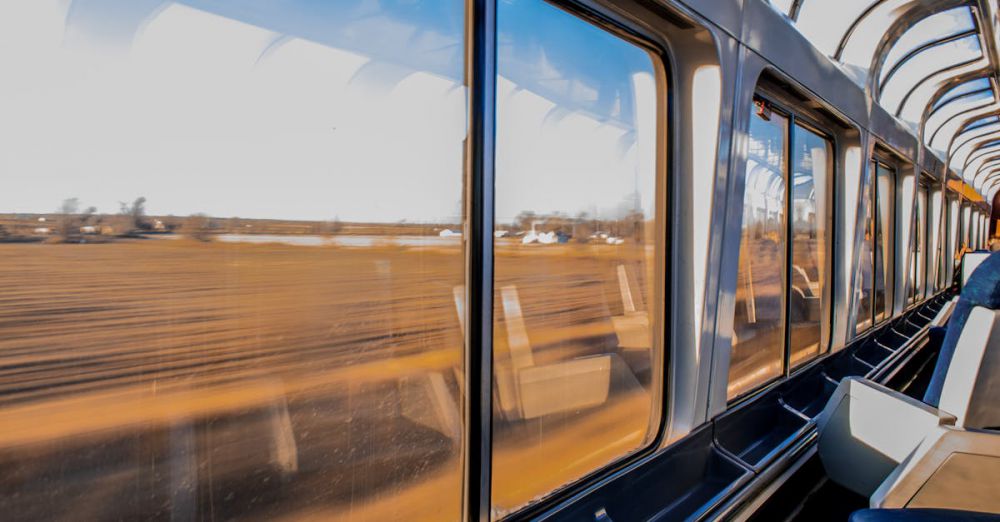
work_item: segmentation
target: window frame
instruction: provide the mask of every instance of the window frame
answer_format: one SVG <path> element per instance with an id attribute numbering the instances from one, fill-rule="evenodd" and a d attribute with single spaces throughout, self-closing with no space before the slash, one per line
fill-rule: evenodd
<path id="1" fill-rule="evenodd" d="M 851 310 L 855 314 L 853 339 L 857 339 L 884 325 L 894 317 L 893 310 L 895 303 L 895 288 L 897 276 L 895 264 L 897 255 L 895 240 L 898 228 L 898 211 L 895 202 L 901 161 L 883 145 L 878 142 L 868 160 L 870 175 L 871 191 L 868 198 L 871 205 L 872 269 L 871 304 L 871 322 L 865 329 L 858 330 L 859 319 L 857 314 L 861 310 Z M 876 272 L 877 265 L 875 255 L 878 244 L 876 235 L 879 224 L 880 213 L 878 209 L 879 190 L 878 185 L 878 167 L 884 168 L 892 174 L 891 185 L 892 191 L 889 207 L 891 214 L 889 226 L 889 237 L 882 237 L 882 256 L 891 255 L 887 266 L 892 270 L 891 277 L 883 272 L 885 296 L 882 302 L 889 301 L 884 317 L 877 320 L 878 314 L 875 304 Z M 855 289 L 859 288 L 860 283 L 856 282 Z M 858 270 L 862 267 L 859 263 Z"/>
<path id="2" fill-rule="evenodd" d="M 570 499 L 598 483 L 652 456 L 664 446 L 670 422 L 670 381 L 672 325 L 668 308 L 675 287 L 672 278 L 676 248 L 669 218 L 673 207 L 674 179 L 676 151 L 673 130 L 680 127 L 675 109 L 674 56 L 657 32 L 639 23 L 638 15 L 629 11 L 612 11 L 605 5 L 584 5 L 573 0 L 544 0 L 552 7 L 562 11 L 578 20 L 646 51 L 650 56 L 656 73 L 657 117 L 656 158 L 657 236 L 659 243 L 655 269 L 662 298 L 651 326 L 660 342 L 651 353 L 654 373 L 650 414 L 657 413 L 657 425 L 650 428 L 651 436 L 645 444 L 634 450 L 537 497 L 531 502 L 495 519 L 499 522 L 528 519 Z M 479 483 L 466 476 L 465 490 L 477 490 L 481 509 L 471 508 L 472 513 L 479 511 L 481 520 L 493 520 L 492 462 L 494 458 L 492 424 L 494 401 L 491 396 L 494 380 L 492 326 L 496 312 L 491 304 L 481 319 L 491 325 L 489 339 L 482 345 L 480 358 L 489 360 L 489 366 L 469 367 L 472 374 L 475 368 L 482 368 L 480 393 L 488 397 L 470 397 L 473 411 L 488 403 L 489 409 L 478 413 L 484 423 L 483 432 L 478 440 L 469 437 L 467 444 L 471 449 L 471 458 L 478 457 L 489 464 L 478 468 L 481 473 Z M 487 2 L 492 24 L 486 23 L 488 36 L 493 46 L 492 62 L 485 68 L 483 81 L 493 84 L 493 91 L 499 72 L 499 61 L 495 51 L 498 45 L 497 3 Z M 483 232 L 482 240 L 489 243 L 490 271 L 476 274 L 493 292 L 495 277 L 493 266 L 493 235 L 491 230 Z M 494 126 L 490 126 L 485 138 L 490 141 L 491 158 L 495 157 L 497 140 Z M 489 196 L 495 198 L 495 165 L 489 164 Z M 490 123 L 496 122 L 497 106 L 494 96 Z M 676 21 L 664 14 L 662 19 L 667 23 Z M 492 211 L 495 201 L 491 200 L 488 207 Z M 488 223 L 493 226 L 492 214 Z"/>
<path id="3" fill-rule="evenodd" d="M 900 161 L 894 158 L 889 154 L 876 152 L 873 156 L 877 167 L 882 167 L 891 173 L 890 185 L 891 190 L 888 208 L 890 213 L 888 231 L 890 236 L 882 238 L 883 257 L 889 257 L 883 264 L 891 270 L 891 274 L 883 272 L 885 297 L 885 315 L 879 322 L 874 319 L 878 315 L 873 308 L 873 320 L 872 327 L 877 328 L 894 317 L 893 312 L 895 305 L 895 290 L 898 276 L 896 272 L 896 264 L 898 253 L 896 249 L 896 238 L 898 231 L 898 209 L 896 204 L 897 186 L 901 170 L 899 167 Z M 878 227 L 881 216 L 881 212 L 878 205 L 881 194 L 878 184 L 878 171 L 876 169 L 874 181 L 873 208 L 875 213 L 873 225 Z"/>
<path id="4" fill-rule="evenodd" d="M 802 107 L 802 103 L 771 82 L 764 78 L 754 91 L 752 98 L 753 107 L 760 101 L 764 102 L 771 112 L 779 114 L 788 120 L 785 138 L 784 176 L 785 184 L 785 217 L 783 226 L 785 247 L 782 270 L 783 314 L 784 333 L 783 338 L 782 361 L 783 368 L 780 375 L 760 382 L 740 394 L 726 398 L 727 410 L 748 402 L 789 378 L 807 370 L 830 353 L 832 338 L 830 326 L 834 316 L 834 307 L 830 301 L 832 294 L 832 276 L 836 267 L 836 257 L 832 250 L 835 243 L 835 227 L 827 227 L 825 246 L 827 253 L 825 261 L 822 299 L 827 301 L 827 310 L 821 310 L 819 351 L 817 355 L 791 368 L 791 362 L 789 316 L 791 307 L 789 278 L 793 252 L 791 240 L 792 226 L 791 214 L 792 210 L 792 159 L 794 148 L 794 127 L 798 126 L 827 141 L 830 152 L 828 156 L 828 178 L 826 182 L 826 202 L 829 209 L 829 223 L 835 223 L 839 212 L 836 206 L 835 181 L 837 175 L 839 143 L 835 133 L 824 129 L 834 127 L 834 123 Z M 745 189 L 740 205 L 745 203 Z M 742 223 L 740 239 L 742 243 Z M 730 358 L 733 349 L 730 345 Z"/>
<path id="5" fill-rule="evenodd" d="M 907 294 L 907 302 L 902 311 L 906 312 L 920 305 L 927 297 L 927 278 L 929 267 L 929 255 L 928 251 L 930 228 L 930 206 L 931 188 L 930 175 L 921 170 L 917 177 L 914 192 L 913 213 L 916 224 L 913 230 L 912 245 L 916 245 L 919 249 L 919 254 L 913 262 L 918 263 L 913 272 L 916 279 L 910 282 L 911 286 L 910 290 Z M 919 209 L 918 205 L 923 205 L 923 223 L 920 223 Z M 912 301 L 909 293 L 912 292 Z"/>

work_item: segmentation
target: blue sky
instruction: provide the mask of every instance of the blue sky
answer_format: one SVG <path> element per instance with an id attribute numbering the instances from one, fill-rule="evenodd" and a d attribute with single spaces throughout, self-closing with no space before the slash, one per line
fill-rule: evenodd
<path id="1" fill-rule="evenodd" d="M 375 221 L 454 222 L 459 214 L 466 97 L 463 85 L 463 2 L 458 0 L 182 0 L 10 0 L 0 5 L 0 74 L 11 79 L 0 86 L 0 176 L 7 182 L 0 194 L 0 212 L 51 212 L 63 198 L 75 197 L 103 212 L 116 212 L 119 202 L 145 195 L 151 213 L 185 215 L 203 211 L 218 216 Z M 499 29 L 498 219 L 506 220 L 522 210 L 575 214 L 582 211 L 609 216 L 638 188 L 646 211 L 652 206 L 655 96 L 652 61 L 646 52 L 539 0 L 500 0 Z"/>

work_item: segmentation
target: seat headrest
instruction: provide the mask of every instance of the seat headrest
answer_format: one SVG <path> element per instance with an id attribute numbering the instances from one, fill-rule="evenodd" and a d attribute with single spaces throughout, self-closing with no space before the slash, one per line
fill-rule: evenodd
<path id="1" fill-rule="evenodd" d="M 938 407 L 945 378 L 961 333 L 973 308 L 977 306 L 993 310 L 1000 309 L 1000 252 L 995 252 L 984 259 L 970 276 L 963 288 L 947 326 L 947 330 L 940 351 L 933 375 L 924 396 L 924 402 Z"/>

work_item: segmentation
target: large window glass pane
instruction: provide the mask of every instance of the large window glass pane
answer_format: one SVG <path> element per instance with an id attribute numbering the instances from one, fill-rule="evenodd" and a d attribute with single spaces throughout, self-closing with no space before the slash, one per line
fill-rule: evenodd
<path id="1" fill-rule="evenodd" d="M 943 140 L 942 146 L 946 147 L 951 139 L 960 128 L 964 120 L 971 116 L 970 111 L 991 104 L 994 100 L 993 90 L 985 90 L 977 91 L 955 99 L 948 103 L 941 106 L 932 113 L 926 121 L 925 128 L 929 138 L 926 142 L 936 144 Z"/>
<path id="2" fill-rule="evenodd" d="M 789 339 L 790 363 L 793 367 L 819 354 L 822 346 L 822 335 L 821 326 L 828 309 L 825 305 L 824 289 L 827 258 L 827 241 L 826 218 L 828 211 L 827 189 L 832 158 L 830 141 L 807 129 L 795 125 L 793 129 L 791 208 L 791 260 L 789 302 Z"/>
<path id="3" fill-rule="evenodd" d="M 940 44 L 919 52 L 899 67 L 891 77 L 887 78 L 881 89 L 879 103 L 891 113 L 896 113 L 906 93 L 919 81 L 924 77 L 942 68 L 974 60 L 982 56 L 978 34 L 965 37 Z"/>
<path id="4" fill-rule="evenodd" d="M 1000 132 L 1000 122 L 968 128 L 960 134 L 955 136 L 950 146 L 951 147 L 950 166 L 954 169 L 963 169 L 965 162 L 976 147 L 983 144 L 993 136 Z"/>
<path id="5" fill-rule="evenodd" d="M 929 72 L 927 76 L 911 88 L 907 88 L 908 94 L 904 94 L 905 102 L 897 109 L 900 117 L 915 134 L 919 123 L 923 115 L 928 103 L 932 103 L 935 99 L 942 100 L 953 98 L 952 92 L 941 98 L 935 98 L 937 91 L 957 76 L 973 74 L 981 70 L 983 64 L 979 60 L 974 62 L 958 65 L 933 72 Z"/>
<path id="6" fill-rule="evenodd" d="M 945 38 L 975 29 L 975 23 L 969 7 L 960 7 L 942 12 L 926 17 L 908 29 L 897 41 L 887 55 L 882 66 L 880 81 L 884 81 L 885 77 L 889 72 L 902 58 L 920 47 Z"/>
<path id="7" fill-rule="evenodd" d="M 944 241 L 942 234 L 942 214 L 945 210 L 942 197 L 942 190 L 937 186 L 933 186 L 929 198 L 928 253 L 931 257 L 928 261 L 928 295 L 932 295 L 941 288 L 940 278 L 942 261 L 942 253 Z"/>
<path id="8" fill-rule="evenodd" d="M 748 140 L 748 157 L 745 176 L 745 189 L 732 344 L 727 395 L 732 399 L 762 383 L 782 375 L 784 367 L 785 323 L 784 281 L 786 249 L 786 171 L 788 119 L 777 113 L 757 111 L 751 116 Z"/>
<path id="9" fill-rule="evenodd" d="M 855 332 L 860 333 L 868 329 L 872 324 L 873 302 L 874 296 L 872 291 L 874 278 L 875 265 L 874 250 L 874 235 L 873 202 L 875 190 L 876 162 L 870 162 L 870 173 L 862 192 L 862 208 L 858 211 L 864 213 L 863 234 L 862 241 L 859 246 L 858 267 L 855 277 L 855 294 L 854 298 L 856 323 L 855 324 Z"/>
<path id="10" fill-rule="evenodd" d="M 925 143 L 946 158 L 948 147 L 953 144 L 952 140 L 963 124 L 963 120 L 994 110 L 994 97 L 992 91 L 988 91 L 963 98 L 945 106 L 928 118 L 925 127 Z"/>
<path id="11" fill-rule="evenodd" d="M 867 81 L 869 70 L 879 44 L 886 32 L 898 19 L 900 15 L 912 0 L 871 0 L 869 9 L 862 13 L 858 13 L 857 24 L 850 34 L 842 34 L 846 40 L 841 58 L 845 67 L 845 71 L 861 85 Z M 821 0 L 806 3 L 823 4 L 829 13 L 836 13 L 839 9 L 839 2 L 825 2 Z M 817 23 L 822 31 L 824 21 L 821 18 Z"/>
<path id="12" fill-rule="evenodd" d="M 29 520 L 145 520 L 402 519 L 418 514 L 439 520 L 459 518 L 462 492 L 459 379 L 463 371 L 460 295 L 464 281 L 461 217 L 465 120 L 463 1 L 411 2 L 220 2 L 6 0 L 0 4 L 0 168 L 5 182 L 0 194 L 0 287 L 0 463 L 4 517 Z"/>
<path id="13" fill-rule="evenodd" d="M 974 250 L 979 247 L 979 223 L 977 223 L 978 217 L 974 210 L 969 220 L 969 249 Z"/>
<path id="14" fill-rule="evenodd" d="M 657 177 L 658 123 L 663 84 L 658 61 L 650 52 L 541 0 L 512 0 L 499 2 L 496 192 L 494 358 L 493 517 L 501 517 L 613 461 L 643 448 L 655 435 L 660 409 L 654 390 L 659 386 L 660 334 L 662 280 L 657 280 L 662 220 L 661 180 Z"/>
<path id="15" fill-rule="evenodd" d="M 989 213 L 987 210 L 981 218 L 981 222 L 980 225 L 981 229 L 980 238 L 980 242 L 981 248 L 989 249 L 989 240 L 990 240 L 988 231 Z"/>
<path id="16" fill-rule="evenodd" d="M 796 26 L 824 55 L 833 56 L 836 52 L 841 40 L 850 28 L 865 11 L 878 2 L 878 0 L 844 0 L 835 4 L 831 2 L 820 0 L 805 0 L 800 2 L 799 14 Z"/>
<path id="17" fill-rule="evenodd" d="M 921 301 L 924 294 L 926 275 L 927 241 L 927 189 L 921 185 L 917 191 L 915 211 L 915 228 L 913 234 L 914 244 L 911 263 L 913 276 L 912 275 L 913 301 Z"/>
<path id="18" fill-rule="evenodd" d="M 957 195 L 949 192 L 947 199 L 947 222 L 946 220 L 947 234 L 946 251 L 942 261 L 944 265 L 942 273 L 942 287 L 948 287 L 953 283 L 954 277 L 954 271 L 957 264 L 956 260 L 959 244 L 959 222 L 960 214 L 959 201 Z"/>
<path id="19" fill-rule="evenodd" d="M 874 319 L 876 323 L 892 315 L 894 279 L 894 202 L 895 172 L 888 167 L 881 163 L 877 163 L 877 177 L 875 206 L 876 212 L 874 252 L 875 267 L 874 276 Z"/>
<path id="20" fill-rule="evenodd" d="M 986 78 L 979 78 L 977 79 L 968 81 L 960 84 L 952 88 L 939 98 L 937 102 L 933 105 L 932 110 L 970 93 L 991 88 L 990 80 Z M 995 116 L 991 118 L 997 118 Z"/>
<path id="21" fill-rule="evenodd" d="M 962 206 L 962 216 L 961 227 L 962 231 L 961 238 L 960 251 L 959 255 L 961 256 L 963 252 L 969 249 L 972 243 L 971 227 L 972 213 L 972 209 L 971 204 L 965 202 Z"/>

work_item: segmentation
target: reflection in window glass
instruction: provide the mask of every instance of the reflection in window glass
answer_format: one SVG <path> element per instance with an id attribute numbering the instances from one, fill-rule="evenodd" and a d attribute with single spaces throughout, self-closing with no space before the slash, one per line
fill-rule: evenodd
<path id="1" fill-rule="evenodd" d="M 874 321 L 877 323 L 892 315 L 894 280 L 894 262 L 893 255 L 894 235 L 894 198 L 895 174 L 893 170 L 881 163 L 877 163 L 877 179 L 875 199 L 876 218 L 874 235 L 875 239 L 874 248 L 875 269 L 874 274 Z"/>
<path id="2" fill-rule="evenodd" d="M 870 162 L 870 174 L 862 191 L 862 208 L 858 211 L 863 212 L 865 217 L 862 242 L 859 246 L 858 265 L 858 270 L 855 277 L 855 314 L 856 318 L 855 333 L 862 333 L 872 325 L 873 301 L 874 297 L 873 288 L 875 266 L 874 251 L 873 202 L 875 191 L 875 184 L 876 162 Z"/>
<path id="3" fill-rule="evenodd" d="M 654 368 L 660 358 L 657 303 L 663 299 L 655 279 L 659 206 L 657 173 L 658 65 L 651 53 L 541 0 L 510 0 L 499 3 L 496 187 L 494 365 L 493 517 L 501 517 L 613 461 L 643 448 L 655 434 L 660 408 L 653 397 L 660 378 Z"/>
<path id="4" fill-rule="evenodd" d="M 455 289 L 463 286 L 462 199 L 465 122 L 463 1 L 358 3 L 352 2 L 101 1 L 9 0 L 0 3 L 0 138 L 5 182 L 0 198 L 0 366 L 0 463 L 4 512 L 28 520 L 247 520 L 352 518 L 390 521 L 420 513 L 434 519 L 457 519 L 461 504 L 460 416 L 463 339 Z"/>
<path id="5" fill-rule="evenodd" d="M 794 367 L 820 354 L 821 345 L 823 312 L 828 309 L 824 304 L 824 288 L 827 253 L 826 226 L 827 207 L 826 188 L 831 165 L 831 147 L 828 140 L 805 128 L 795 125 L 793 131 L 791 206 L 791 258 L 788 320 L 789 324 L 790 364 Z"/>
<path id="6" fill-rule="evenodd" d="M 786 139 L 789 123 L 787 118 L 774 112 L 764 115 L 757 111 L 750 118 L 742 229 L 739 258 L 732 346 L 727 394 L 731 398 L 750 390 L 759 384 L 782 375 L 784 363 L 785 329 L 785 300 L 784 281 L 786 249 Z"/>

